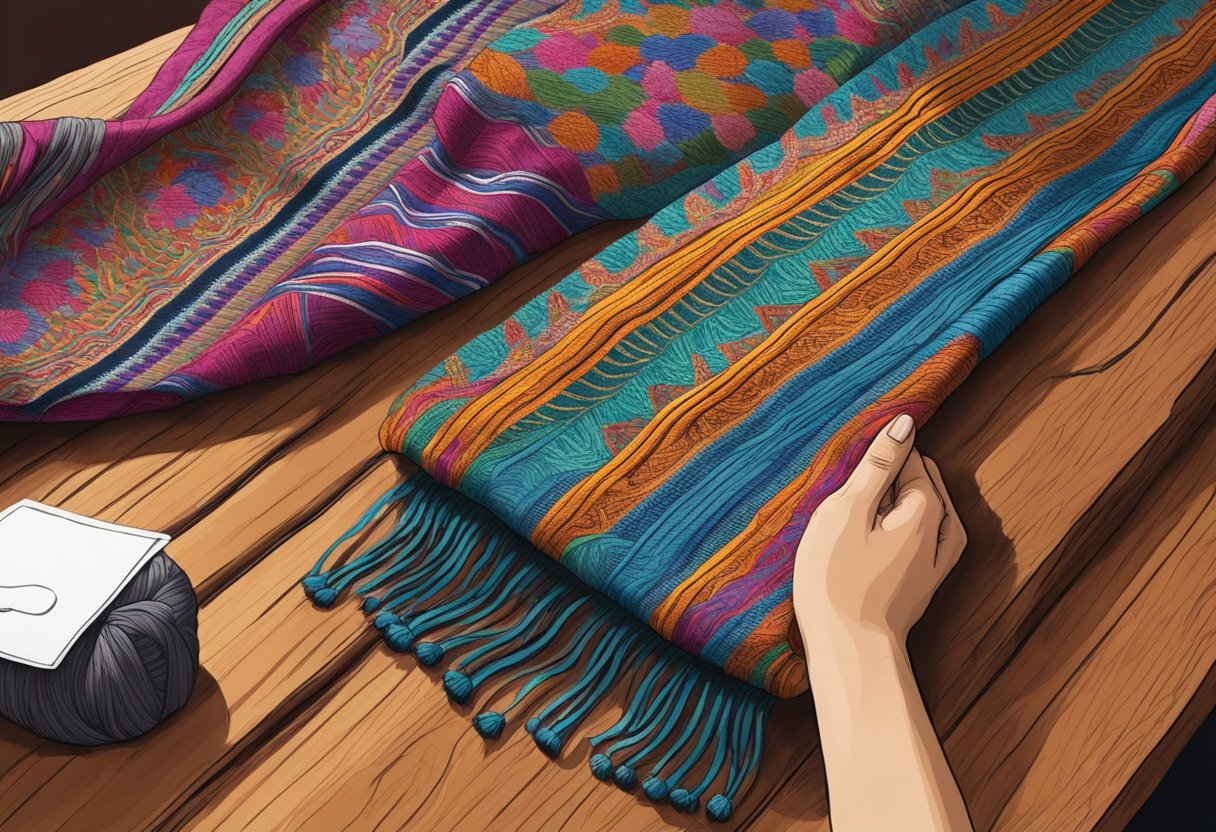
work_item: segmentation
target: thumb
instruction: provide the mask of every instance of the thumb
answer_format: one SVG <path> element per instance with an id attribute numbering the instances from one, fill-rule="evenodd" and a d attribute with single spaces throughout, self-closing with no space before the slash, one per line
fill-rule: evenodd
<path id="1" fill-rule="evenodd" d="M 874 439 L 844 486 L 850 495 L 867 502 L 869 516 L 876 514 L 882 497 L 894 484 L 912 449 L 915 426 L 913 418 L 905 413 L 896 417 Z"/>

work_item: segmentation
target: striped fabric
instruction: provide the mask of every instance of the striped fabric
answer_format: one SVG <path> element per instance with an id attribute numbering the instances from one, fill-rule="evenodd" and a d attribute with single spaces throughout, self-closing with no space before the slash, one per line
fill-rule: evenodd
<path id="1" fill-rule="evenodd" d="M 528 729 L 545 752 L 555 753 L 578 724 L 592 678 L 638 667 L 633 700 L 618 726 L 592 743 L 607 743 L 591 761 L 594 772 L 690 810 L 720 774 L 728 785 L 706 806 L 714 819 L 727 816 L 754 748 L 746 729 L 761 707 L 747 686 L 703 669 L 708 664 L 781 698 L 805 692 L 808 679 L 790 608 L 793 553 L 813 509 L 841 484 L 881 425 L 901 411 L 923 422 L 984 356 L 1111 237 L 1171 193 L 1216 151 L 1216 2 L 1197 0 L 977 0 L 927 26 L 812 109 L 786 135 L 661 210 L 652 220 L 440 364 L 395 403 L 380 432 L 384 448 L 407 455 L 424 470 L 379 506 L 403 505 L 396 532 L 364 556 L 326 573 L 319 564 L 304 586 L 323 605 L 354 584 L 392 648 L 413 650 L 425 664 L 511 633 L 516 652 L 549 638 L 592 650 L 555 692 L 538 697 Z M 605 617 L 515 631 L 516 622 L 475 625 L 523 568 L 539 570 L 522 616 L 565 610 L 582 597 Z M 460 702 L 518 665 L 474 654 L 462 656 L 444 682 Z M 508 561 L 519 566 L 462 579 L 442 573 L 449 557 L 472 563 L 478 551 L 490 552 L 487 569 Z M 682 735 L 653 717 L 670 698 L 696 710 Z M 477 716 L 478 730 L 501 730 L 507 712 L 492 707 Z M 421 530 L 437 514 L 455 529 L 439 544 Z M 672 659 L 637 622 L 683 650 Z M 708 778 L 698 783 L 689 770 L 713 754 Z M 568 588 L 555 602 L 546 593 L 554 584 Z M 426 635 L 439 621 L 445 642 Z"/>
<path id="2" fill-rule="evenodd" d="M 644 216 L 781 134 L 812 105 L 912 31 L 962 0 L 731 0 L 725 2 L 558 0 L 215 0 L 200 25 L 122 120 L 0 125 L 0 165 L 38 199 L 0 199 L 14 230 L 63 206 L 0 262 L 0 420 L 96 419 L 156 409 L 264 377 L 301 370 L 353 344 L 375 337 L 491 282 L 538 252 L 604 219 Z M 87 187 L 89 181 L 157 136 L 164 137 Z M 47 149 L 32 168 L 25 161 L 40 141 Z"/>

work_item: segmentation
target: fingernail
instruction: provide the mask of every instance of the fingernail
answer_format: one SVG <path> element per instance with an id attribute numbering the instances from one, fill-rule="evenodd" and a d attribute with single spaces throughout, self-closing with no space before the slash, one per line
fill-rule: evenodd
<path id="1" fill-rule="evenodd" d="M 912 417 L 906 413 L 898 416 L 891 424 L 887 430 L 888 436 L 898 443 L 902 443 L 906 441 L 911 434 L 914 427 L 914 421 Z"/>

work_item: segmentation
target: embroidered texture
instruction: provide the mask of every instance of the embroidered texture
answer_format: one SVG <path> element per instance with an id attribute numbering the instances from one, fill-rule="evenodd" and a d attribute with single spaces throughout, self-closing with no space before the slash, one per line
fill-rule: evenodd
<path id="1" fill-rule="evenodd" d="M 85 158 L 96 143 L 144 122 L 184 125 L 89 186 L 0 264 L 0 419 L 92 419 L 156 409 L 263 377 L 299 370 L 482 287 L 534 254 L 604 219 L 646 215 L 785 131 L 806 109 L 912 30 L 960 0 L 902 0 L 894 4 L 816 0 L 704 2 L 567 0 L 346 0 L 281 2 L 224 0 L 205 16 L 241 24 L 203 27 L 186 42 L 205 64 L 198 70 L 176 57 L 161 75 L 181 77 L 176 86 L 158 82 L 119 123 L 61 120 L 48 140 L 60 147 L 29 182 L 76 173 L 76 190 L 102 167 Z M 261 44 L 265 55 L 254 66 L 244 51 L 221 60 L 234 41 Z M 0 130 L 0 164 L 9 156 L 6 139 Z M 253 69 L 237 89 L 231 78 Z"/>

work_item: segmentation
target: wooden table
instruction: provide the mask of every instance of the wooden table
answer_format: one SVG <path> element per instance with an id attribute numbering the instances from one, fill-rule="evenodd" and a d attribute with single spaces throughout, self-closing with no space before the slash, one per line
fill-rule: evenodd
<path id="1" fill-rule="evenodd" d="M 169 531 L 172 552 L 199 591 L 203 674 L 186 710 L 140 741 L 82 753 L 0 724 L 0 827 L 13 830 L 182 828 L 269 829 L 659 829 L 708 826 L 704 816 L 657 809 L 589 776 L 583 743 L 554 765 L 517 728 L 488 749 L 425 669 L 383 648 L 352 605 L 322 613 L 306 603 L 294 581 L 367 502 L 401 477 L 401 466 L 378 449 L 374 432 L 392 397 L 469 336 L 490 326 L 632 225 L 618 224 L 581 236 L 462 302 L 297 377 L 267 381 L 163 413 L 94 425 L 0 427 L 0 506 L 27 496 L 109 520 Z M 1013 830 L 1121 829 L 1216 699 L 1216 217 L 1216 164 L 1125 234 L 1044 305 L 975 373 L 922 434 L 922 447 L 939 461 L 972 538 L 968 551 L 914 634 L 914 665 L 979 829 Z M 826 795 L 809 698 L 781 703 L 760 777 L 728 827 L 762 830 L 826 828 Z M 185 30 L 0 104 L 0 118 L 121 113 Z"/>

